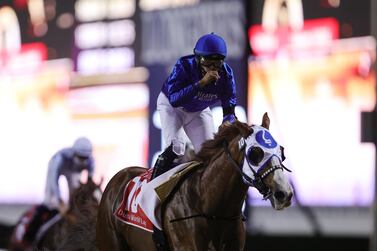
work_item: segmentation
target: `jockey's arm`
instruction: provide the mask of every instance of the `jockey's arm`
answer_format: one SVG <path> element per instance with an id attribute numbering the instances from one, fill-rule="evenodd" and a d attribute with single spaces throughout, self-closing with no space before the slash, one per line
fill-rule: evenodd
<path id="1" fill-rule="evenodd" d="M 194 83 L 186 84 L 189 80 L 188 73 L 180 61 L 178 61 L 169 77 L 166 81 L 167 91 L 167 97 L 170 103 L 173 107 L 177 107 L 181 106 L 185 103 L 190 102 L 195 95 L 197 94 L 199 89 L 200 89 L 199 82 Z"/>
<path id="2" fill-rule="evenodd" d="M 52 181 L 46 183 L 53 187 L 48 188 L 51 189 L 56 197 L 58 201 L 62 200 L 60 191 L 59 182 L 60 169 L 62 164 L 62 157 L 63 156 L 57 155 L 50 160 L 48 168 L 47 180 Z"/>

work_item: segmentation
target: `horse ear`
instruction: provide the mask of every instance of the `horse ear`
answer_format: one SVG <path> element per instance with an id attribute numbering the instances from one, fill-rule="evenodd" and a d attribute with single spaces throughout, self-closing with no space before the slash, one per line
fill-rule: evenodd
<path id="1" fill-rule="evenodd" d="M 268 115 L 267 112 L 265 112 L 262 119 L 262 127 L 266 128 L 268 131 L 270 124 L 270 120 Z"/>

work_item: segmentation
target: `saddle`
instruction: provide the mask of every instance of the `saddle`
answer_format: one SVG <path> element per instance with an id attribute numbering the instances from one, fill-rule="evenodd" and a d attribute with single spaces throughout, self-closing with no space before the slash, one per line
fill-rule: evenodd
<path id="1" fill-rule="evenodd" d="M 184 164 L 185 165 L 186 165 L 182 170 L 174 174 L 165 182 L 155 188 L 155 191 L 158 197 L 161 202 L 162 205 L 169 196 L 177 185 L 186 175 L 187 174 L 196 167 L 202 163 L 196 161 L 192 161 Z"/>

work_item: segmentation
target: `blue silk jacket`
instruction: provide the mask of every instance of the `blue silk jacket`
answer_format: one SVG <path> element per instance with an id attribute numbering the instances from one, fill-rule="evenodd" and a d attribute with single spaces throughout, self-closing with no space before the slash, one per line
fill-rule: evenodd
<path id="1" fill-rule="evenodd" d="M 222 108 L 227 108 L 232 106 L 236 106 L 236 86 L 232 70 L 230 66 L 224 62 L 221 71 L 219 71 L 220 78 L 216 83 L 210 84 L 202 88 L 199 87 L 198 82 L 203 76 L 194 55 L 188 55 L 180 58 L 176 63 L 172 72 L 163 85 L 162 91 L 166 96 L 173 107 L 182 107 L 189 112 L 195 112 L 203 110 L 219 101 L 221 101 Z"/>

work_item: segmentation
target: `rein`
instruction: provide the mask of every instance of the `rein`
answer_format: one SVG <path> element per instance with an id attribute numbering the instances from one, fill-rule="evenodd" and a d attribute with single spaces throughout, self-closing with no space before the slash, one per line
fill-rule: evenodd
<path id="1" fill-rule="evenodd" d="M 237 163 L 233 158 L 228 148 L 228 142 L 224 140 L 223 143 L 224 150 L 228 158 L 232 164 L 235 168 L 237 172 L 239 172 L 242 177 L 248 181 L 246 182 L 252 183 L 254 183 L 253 182 L 250 177 L 249 177 L 243 172 L 242 171 L 240 167 Z M 254 171 L 256 170 L 251 169 L 254 175 L 257 176 L 258 174 Z"/>
<path id="2" fill-rule="evenodd" d="M 188 217 L 183 217 L 171 220 L 170 219 L 170 223 L 176 222 L 178 221 L 187 220 L 193 218 L 202 217 L 207 219 L 208 220 L 225 220 L 229 221 L 236 220 L 240 218 L 241 218 L 242 221 L 246 221 L 246 217 L 242 214 L 235 216 L 228 217 L 212 215 L 202 214 L 195 214 L 197 215 L 186 216 Z"/>

